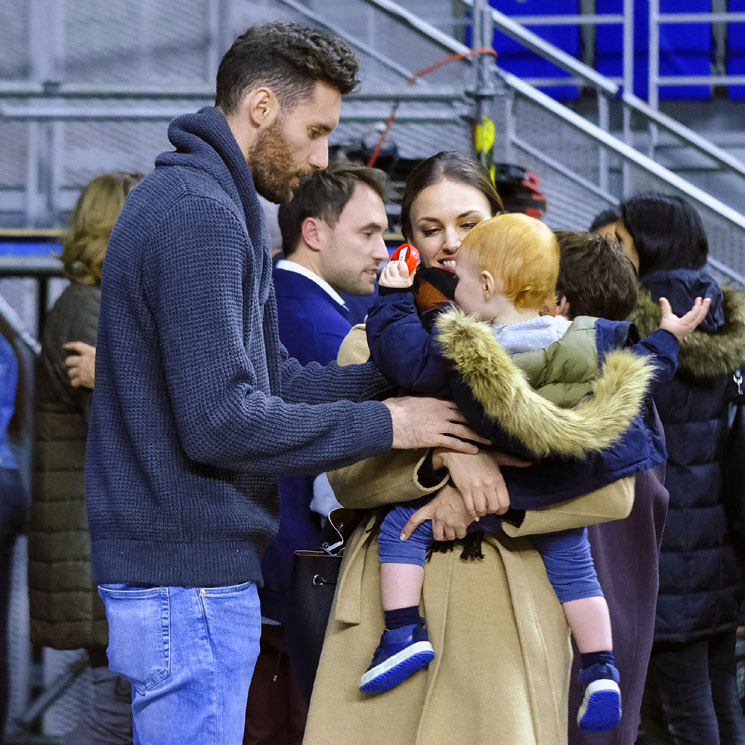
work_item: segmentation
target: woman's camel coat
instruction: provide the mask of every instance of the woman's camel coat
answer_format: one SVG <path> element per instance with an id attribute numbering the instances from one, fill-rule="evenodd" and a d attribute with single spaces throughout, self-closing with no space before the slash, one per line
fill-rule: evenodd
<path id="1" fill-rule="evenodd" d="M 447 553 L 435 553 L 426 566 L 422 605 L 436 656 L 433 662 L 393 690 L 375 696 L 359 692 L 358 679 L 368 665 L 383 629 L 376 536 L 369 532 L 373 519 L 365 520 L 356 530 L 347 548 L 314 688 L 304 745 L 477 745 L 563 745 L 567 738 L 567 700 L 571 655 L 568 632 L 560 605 L 548 581 L 542 559 L 523 535 L 624 518 L 633 504 L 633 477 L 567 503 L 527 513 L 520 528 L 505 526 L 510 536 L 488 537 L 482 542 L 483 560 L 462 561 L 458 547 Z M 426 489 L 418 480 L 418 471 L 426 456 L 424 452 L 394 451 L 331 474 L 331 482 L 340 501 L 348 508 L 366 508 L 409 500 L 438 490 L 441 484 Z M 367 358 L 364 330 L 356 326 L 340 349 L 339 362 L 358 362 Z"/>

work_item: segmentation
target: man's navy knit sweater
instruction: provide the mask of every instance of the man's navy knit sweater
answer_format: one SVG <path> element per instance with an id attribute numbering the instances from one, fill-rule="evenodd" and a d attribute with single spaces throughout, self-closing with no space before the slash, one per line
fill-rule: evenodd
<path id="1" fill-rule="evenodd" d="M 251 173 L 223 115 L 215 108 L 206 108 L 174 120 L 168 132 L 175 149 L 156 158 L 156 168 L 130 195 L 111 236 L 104 267 L 94 392 L 86 459 L 86 492 L 95 582 L 142 585 L 215 586 L 261 580 L 260 555 L 277 529 L 278 505 L 276 482 L 278 475 L 312 473 L 334 469 L 388 449 L 392 441 L 391 418 L 383 403 L 365 400 L 380 396 L 390 385 L 370 363 L 349 368 L 313 364 L 303 367 L 288 355 L 279 340 L 270 251 Z"/>

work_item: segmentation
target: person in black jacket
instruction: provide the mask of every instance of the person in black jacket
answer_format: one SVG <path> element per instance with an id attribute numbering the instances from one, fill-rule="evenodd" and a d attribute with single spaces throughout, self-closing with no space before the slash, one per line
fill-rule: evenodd
<path id="1" fill-rule="evenodd" d="M 92 391 L 67 370 L 77 369 L 69 352 L 95 348 L 100 302 L 102 269 L 110 233 L 129 193 L 143 177 L 140 173 L 114 172 L 99 175 L 84 187 L 77 201 L 62 246 L 61 260 L 69 283 L 47 315 L 43 328 L 41 353 L 37 365 L 33 481 L 28 540 L 30 633 L 32 643 L 61 650 L 86 649 L 93 682 L 93 705 L 64 742 L 70 745 L 125 745 L 132 743 L 131 692 L 127 679 L 110 671 L 106 655 L 108 631 L 103 604 L 97 593 L 91 576 L 90 543 L 85 507 L 84 460 Z"/>
<path id="2" fill-rule="evenodd" d="M 683 198 L 650 192 L 623 202 L 616 234 L 638 268 L 642 286 L 632 318 L 643 335 L 659 323 L 658 297 L 668 298 L 675 313 L 687 308 L 696 296 L 712 298 L 709 312 L 699 328 L 680 344 L 678 372 L 673 380 L 653 395 L 665 430 L 669 457 L 665 484 L 671 497 L 662 543 L 655 637 L 650 666 L 668 730 L 675 745 L 744 745 L 745 728 L 736 690 L 735 640 L 739 614 L 745 595 L 742 567 L 734 547 L 723 500 L 723 462 L 731 375 L 745 362 L 745 295 L 722 287 L 704 270 L 709 248 L 700 216 Z M 646 737 L 653 723 L 645 721 Z M 663 725 L 663 742 L 670 741 Z"/>

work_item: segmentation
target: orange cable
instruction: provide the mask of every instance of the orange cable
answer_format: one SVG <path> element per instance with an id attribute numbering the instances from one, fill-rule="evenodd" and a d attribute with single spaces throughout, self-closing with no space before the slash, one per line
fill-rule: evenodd
<path id="1" fill-rule="evenodd" d="M 492 55 L 496 58 L 497 54 L 492 48 L 475 48 L 463 53 L 454 53 L 416 72 L 407 80 L 407 84 L 412 84 L 419 78 L 454 61 L 461 59 L 468 58 L 478 54 L 488 54 Z M 371 168 L 376 161 L 380 153 L 383 144 L 390 130 L 400 103 L 400 99 L 396 99 L 393 104 L 391 111 L 386 121 L 382 132 L 367 164 Z"/>

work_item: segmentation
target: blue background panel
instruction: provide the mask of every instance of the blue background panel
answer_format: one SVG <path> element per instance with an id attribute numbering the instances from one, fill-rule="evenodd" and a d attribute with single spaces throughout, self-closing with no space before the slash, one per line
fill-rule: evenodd
<path id="1" fill-rule="evenodd" d="M 4 240 L 0 237 L 0 255 L 15 256 L 49 256 L 53 254 L 60 254 L 62 249 L 61 244 L 55 242 L 37 241 L 26 241 Z"/>
<path id="2" fill-rule="evenodd" d="M 497 64 L 504 69 L 522 78 L 533 77 L 548 77 L 555 78 L 572 77 L 568 73 L 499 32 L 494 32 L 493 45 L 498 54 Z M 579 0 L 556 0 L 548 4 L 543 0 L 490 0 L 490 5 L 501 12 L 517 19 L 522 15 L 554 15 L 577 14 L 579 10 Z M 579 25 L 569 26 L 527 26 L 530 30 L 576 58 L 581 57 L 581 38 Z M 578 95 L 578 89 L 576 85 L 539 87 L 542 91 L 558 99 L 575 99 Z"/>
<path id="3" fill-rule="evenodd" d="M 727 47 L 728 51 L 727 64 L 727 73 L 731 75 L 745 75 L 745 23 L 729 23 L 727 33 Z M 745 86 L 728 86 L 729 97 L 734 100 L 745 100 Z M 728 10 L 732 12 L 745 12 L 745 0 L 728 0 Z"/>
<path id="4" fill-rule="evenodd" d="M 710 75 L 713 44 L 710 23 L 693 24 L 660 24 L 660 48 L 659 67 L 661 75 Z M 647 0 L 634 0 L 634 93 L 644 99 L 648 98 L 649 25 L 649 8 Z M 603 74 L 612 77 L 623 77 L 623 29 L 621 25 L 604 25 L 597 27 L 596 46 L 597 70 Z M 701 99 L 710 97 L 710 86 L 664 86 L 659 89 L 660 99 Z M 711 12 L 711 0 L 660 0 L 660 13 L 681 12 Z M 597 0 L 597 13 L 623 13 L 623 0 Z"/>

